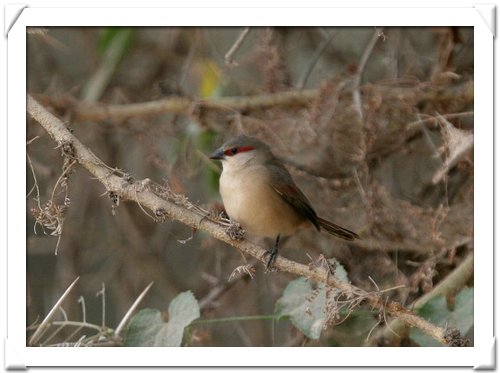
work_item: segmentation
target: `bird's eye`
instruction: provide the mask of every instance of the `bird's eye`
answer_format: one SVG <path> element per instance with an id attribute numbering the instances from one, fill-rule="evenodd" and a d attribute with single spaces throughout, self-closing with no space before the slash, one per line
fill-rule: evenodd
<path id="1" fill-rule="evenodd" d="M 238 153 L 238 149 L 237 147 L 233 147 L 233 148 L 226 149 L 224 152 L 225 155 L 230 156 L 234 155 Z"/>

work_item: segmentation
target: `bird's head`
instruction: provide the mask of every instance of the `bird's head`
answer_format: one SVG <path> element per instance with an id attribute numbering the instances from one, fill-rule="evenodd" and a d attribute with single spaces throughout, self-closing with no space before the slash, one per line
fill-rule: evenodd
<path id="1" fill-rule="evenodd" d="M 235 169 L 251 165 L 264 164 L 269 160 L 274 158 L 268 145 L 253 137 L 241 135 L 228 141 L 210 155 L 211 159 L 222 161 L 223 167 Z"/>

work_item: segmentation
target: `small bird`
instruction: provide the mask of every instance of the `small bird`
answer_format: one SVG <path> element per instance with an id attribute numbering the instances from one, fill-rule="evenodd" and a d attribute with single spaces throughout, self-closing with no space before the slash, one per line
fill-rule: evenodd
<path id="1" fill-rule="evenodd" d="M 241 135 L 228 141 L 210 155 L 211 159 L 222 161 L 223 170 L 219 182 L 219 189 L 226 212 L 231 219 L 238 222 L 249 235 L 276 239 L 275 244 L 269 252 L 270 256 L 266 266 L 267 270 L 272 267 L 277 256 L 280 237 L 291 235 L 304 225 L 311 224 L 319 231 L 323 230 L 340 238 L 351 241 L 359 238 L 358 234 L 317 216 L 308 199 L 296 185 L 287 169 L 273 154 L 270 147 L 266 144 L 253 137 Z"/>

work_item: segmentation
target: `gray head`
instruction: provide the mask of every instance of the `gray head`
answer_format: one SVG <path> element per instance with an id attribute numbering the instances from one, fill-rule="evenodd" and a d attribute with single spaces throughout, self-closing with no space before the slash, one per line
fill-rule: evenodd
<path id="1" fill-rule="evenodd" d="M 256 138 L 244 135 L 240 135 L 228 141 L 210 155 L 211 159 L 221 160 L 224 166 L 241 166 L 249 164 L 247 163 L 254 164 L 265 163 L 274 160 L 274 157 L 269 146 Z"/>

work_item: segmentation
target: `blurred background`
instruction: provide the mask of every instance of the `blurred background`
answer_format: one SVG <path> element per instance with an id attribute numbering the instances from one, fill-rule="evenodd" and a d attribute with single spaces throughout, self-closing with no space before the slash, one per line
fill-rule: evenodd
<path id="1" fill-rule="evenodd" d="M 150 178 L 208 210 L 221 206 L 217 183 L 219 166 L 205 156 L 233 135 L 244 133 L 268 142 L 287 166 L 296 181 L 320 215 L 360 234 L 363 239 L 349 244 L 308 230 L 289 239 L 279 253 L 302 264 L 315 261 L 320 254 L 338 259 L 352 284 L 368 291 L 399 287 L 383 295 L 406 306 L 430 291 L 473 251 L 473 152 L 466 144 L 473 132 L 473 28 L 340 28 L 322 27 L 300 28 L 68 28 L 29 28 L 27 44 L 28 92 L 69 126 L 76 137 L 108 165 L 125 171 L 138 180 Z M 379 311 L 361 307 L 340 324 L 326 328 L 318 340 L 308 339 L 287 320 L 273 317 L 276 302 L 294 276 L 284 273 L 266 273 L 259 262 L 254 277 L 244 276 L 228 281 L 233 269 L 245 263 L 239 251 L 177 222 L 156 223 L 135 203 L 124 201 L 114 207 L 104 187 L 81 167 L 76 167 L 65 184 L 59 181 L 63 165 L 61 151 L 38 123 L 28 116 L 27 159 L 27 326 L 40 322 L 75 277 L 81 278 L 62 306 L 68 320 L 82 320 L 82 298 L 87 322 L 115 328 L 136 298 L 151 281 L 155 283 L 139 307 L 166 310 L 171 300 L 182 291 L 191 290 L 201 306 L 201 320 L 230 319 L 192 325 L 184 345 L 200 346 L 362 346 L 379 320 Z M 97 120 L 86 117 L 85 106 L 147 102 L 179 96 L 191 100 L 188 110 L 118 118 L 103 116 Z M 206 107 L 201 104 L 205 100 L 216 103 L 224 97 L 265 96 L 270 102 L 237 110 L 223 105 Z M 35 219 L 51 200 L 56 219 L 42 227 Z M 74 329 L 57 332 L 44 346 L 67 340 Z M 272 100 L 291 90 L 298 98 L 285 104 Z M 416 345 L 412 338 L 402 336 L 393 345 Z M 105 319 L 102 300 L 103 287 L 105 295 Z M 452 305 L 454 293 L 445 299 Z M 85 334 L 83 329 L 69 340 Z"/>

